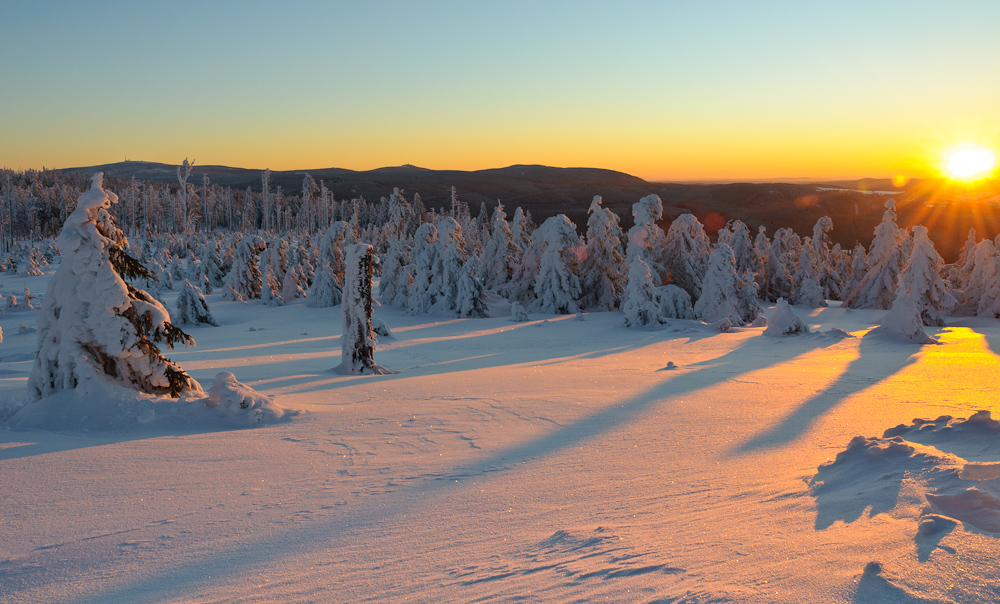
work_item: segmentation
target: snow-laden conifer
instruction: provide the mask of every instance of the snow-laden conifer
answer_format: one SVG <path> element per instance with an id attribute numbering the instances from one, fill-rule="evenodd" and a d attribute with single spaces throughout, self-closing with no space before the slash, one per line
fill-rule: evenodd
<path id="1" fill-rule="evenodd" d="M 863 245 L 858 242 L 850 254 L 850 268 L 847 277 L 843 282 L 842 289 L 842 301 L 846 302 L 849 299 L 856 298 L 860 290 L 861 284 L 865 277 L 867 266 L 867 254 Z"/>
<path id="2" fill-rule="evenodd" d="M 209 308 L 201 290 L 186 279 L 177 298 L 177 323 L 184 325 L 190 325 L 205 324 L 213 326 L 219 326 Z"/>
<path id="3" fill-rule="evenodd" d="M 491 235 L 484 247 L 480 265 L 480 277 L 484 287 L 488 290 L 500 293 L 506 293 L 512 275 L 517 249 L 513 242 L 513 237 L 510 225 L 507 221 L 503 206 L 499 202 L 492 215 L 490 231 Z"/>
<path id="4" fill-rule="evenodd" d="M 969 267 L 969 275 L 962 290 L 958 293 L 959 303 L 956 309 L 956 313 L 964 316 L 973 316 L 978 314 L 981 304 L 984 309 L 990 305 L 988 300 L 983 302 L 990 285 L 998 279 L 996 263 L 993 259 L 998 255 L 992 239 L 984 239 L 976 245 L 973 255 L 967 263 Z"/>
<path id="5" fill-rule="evenodd" d="M 735 262 L 735 267 L 737 274 L 749 273 L 755 280 L 762 266 L 758 251 L 753 241 L 751 241 L 749 230 L 745 223 L 739 220 L 732 220 L 723 228 L 719 230 L 718 243 L 726 243 L 733 251 Z"/>
<path id="6" fill-rule="evenodd" d="M 358 374 L 369 373 L 380 374 L 388 372 L 374 362 L 374 350 L 377 343 L 376 335 L 372 327 L 372 279 L 373 247 L 367 244 L 349 244 L 344 251 L 345 271 L 344 295 L 342 307 L 343 317 L 341 372 Z"/>
<path id="7" fill-rule="evenodd" d="M 627 293 L 624 298 L 621 308 L 624 318 L 624 326 L 629 327 L 655 326 L 662 324 L 661 313 L 652 271 L 643 258 L 643 254 L 635 253 L 630 258 L 626 285 Z"/>
<path id="8" fill-rule="evenodd" d="M 403 241 L 397 238 L 389 239 L 389 245 L 384 259 L 382 263 L 382 275 L 380 280 L 379 299 L 382 304 L 405 308 L 410 277 L 406 269 L 409 262 L 410 249 Z"/>
<path id="9" fill-rule="evenodd" d="M 450 314 L 459 311 L 457 302 L 459 283 L 464 273 L 464 266 L 468 257 L 465 246 L 466 242 L 461 227 L 457 221 L 450 217 L 445 217 L 437 223 L 439 253 L 440 263 L 436 265 L 437 272 L 432 279 L 432 287 L 437 290 L 434 304 L 436 309 L 443 313 Z"/>
<path id="10" fill-rule="evenodd" d="M 549 218 L 537 229 L 533 235 L 544 242 L 544 250 L 539 259 L 539 266 L 534 285 L 535 301 L 531 307 L 535 312 L 565 314 L 578 312 L 579 308 L 577 302 L 581 293 L 579 275 L 579 260 L 583 250 L 583 245 L 577 233 L 575 224 L 563 213 Z"/>
<path id="11" fill-rule="evenodd" d="M 458 282 L 458 288 L 455 309 L 459 317 L 470 318 L 484 318 L 489 316 L 483 285 L 478 276 L 479 270 L 479 260 L 474 256 L 470 256 L 463 267 L 461 276 Z"/>
<path id="12" fill-rule="evenodd" d="M 877 309 L 888 309 L 896 297 L 899 281 L 908 253 L 906 232 L 897 227 L 894 200 L 888 200 L 885 204 L 885 210 L 882 222 L 875 228 L 875 236 L 868 252 L 866 272 L 856 292 L 852 292 L 851 298 L 845 299 L 845 305 L 850 308 Z"/>
<path id="13" fill-rule="evenodd" d="M 906 293 L 903 288 L 899 287 L 898 292 L 890 308 L 884 316 L 881 324 L 869 332 L 866 336 L 880 336 L 920 344 L 935 344 L 939 342 L 924 331 L 924 326 L 918 306 Z"/>
<path id="14" fill-rule="evenodd" d="M 824 297 L 824 291 L 820 284 L 820 278 L 814 266 L 814 255 L 809 247 L 804 247 L 800 252 L 795 274 L 793 280 L 795 284 L 793 299 L 794 304 L 811 308 L 827 307 L 828 305 Z"/>
<path id="15" fill-rule="evenodd" d="M 691 300 L 686 291 L 675 285 L 668 284 L 655 288 L 655 297 L 659 306 L 661 320 L 673 318 L 678 319 L 690 320 L 695 318 Z"/>
<path id="16" fill-rule="evenodd" d="M 809 332 L 809 328 L 795 313 L 785 299 L 779 298 L 776 304 L 774 311 L 771 316 L 767 321 L 767 327 L 762 334 L 769 337 L 781 337 L 787 335 L 800 334 Z"/>
<path id="17" fill-rule="evenodd" d="M 694 313 L 697 318 L 709 323 L 714 323 L 726 318 L 735 326 L 741 326 L 745 323 L 738 309 L 739 303 L 739 290 L 741 281 L 735 270 L 735 259 L 731 248 L 725 243 L 720 243 L 711 252 L 706 273 L 703 280 L 702 295 L 694 303 Z"/>
<path id="18" fill-rule="evenodd" d="M 663 210 L 662 200 L 655 193 L 642 198 L 632 206 L 633 221 L 635 225 L 627 232 L 626 255 L 626 262 L 631 268 L 631 259 L 637 255 L 641 257 L 653 274 L 653 280 L 655 285 L 662 283 L 668 272 L 663 263 L 663 256 L 666 243 L 666 235 L 657 223 L 662 218 Z M 623 297 L 628 298 L 626 292 Z"/>
<path id="19" fill-rule="evenodd" d="M 316 268 L 314 273 L 312 285 L 307 296 L 309 300 L 307 304 L 314 307 L 325 308 L 341 304 L 345 270 L 344 251 L 346 245 L 353 242 L 353 237 L 350 225 L 343 221 L 336 221 L 326 231 L 320 242 Z"/>
<path id="20" fill-rule="evenodd" d="M 913 226 L 913 247 L 905 269 L 900 277 L 899 286 L 915 304 L 924 325 L 933 326 L 945 326 L 941 314 L 954 306 L 955 302 L 941 276 L 944 263 L 929 237 L 927 228 L 922 226 Z"/>
<path id="21" fill-rule="evenodd" d="M 407 293 L 407 306 L 409 314 L 423 314 L 429 312 L 435 302 L 437 293 L 435 286 L 435 273 L 440 262 L 437 242 L 438 236 L 437 228 L 431 223 L 423 223 L 418 228 L 414 236 L 414 241 L 411 257 L 412 264 L 410 269 L 412 276 Z"/>
<path id="22" fill-rule="evenodd" d="M 703 226 L 693 214 L 682 214 L 672 223 L 667 231 L 662 258 L 669 282 L 678 286 L 688 292 L 696 304 L 702 292 L 703 281 L 708 265 L 710 253 L 710 243 Z"/>
<path id="23" fill-rule="evenodd" d="M 226 278 L 225 283 L 226 290 L 223 295 L 224 299 L 231 300 L 248 300 L 260 298 L 263 284 L 261 273 L 258 264 L 258 258 L 265 248 L 265 241 L 259 235 L 245 235 L 237 244 L 232 267 Z"/>
<path id="24" fill-rule="evenodd" d="M 585 250 L 586 255 L 581 267 L 581 284 L 583 295 L 580 306 L 584 308 L 611 311 L 617 308 L 621 299 L 625 283 L 625 260 L 621 245 L 622 233 L 618 217 L 611 209 L 601 207 L 602 198 L 595 195 L 590 206 Z"/>
<path id="25" fill-rule="evenodd" d="M 123 278 L 147 277 L 146 267 L 127 254 L 128 242 L 124 234 L 115 224 L 109 210 L 118 197 L 102 189 L 103 174 L 96 173 L 89 190 L 80 196 L 76 209 L 66 219 L 58 240 L 62 261 L 49 285 L 38 321 L 38 348 L 28 384 L 29 393 L 36 400 L 63 390 L 109 382 L 145 393 L 172 396 L 203 394 L 200 385 L 161 353 L 159 344 L 172 348 L 177 342 L 192 346 L 195 340 L 170 323 L 168 311 L 149 294 L 126 283 Z"/>

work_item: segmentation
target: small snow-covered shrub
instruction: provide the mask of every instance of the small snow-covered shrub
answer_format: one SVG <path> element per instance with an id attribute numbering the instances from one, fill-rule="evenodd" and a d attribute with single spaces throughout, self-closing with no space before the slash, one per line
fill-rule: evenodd
<path id="1" fill-rule="evenodd" d="M 779 337 L 787 335 L 805 333 L 809 333 L 809 328 L 794 312 L 787 302 L 784 298 L 779 298 L 776 304 L 775 311 L 767 322 L 767 327 L 762 335 L 770 337 Z"/>

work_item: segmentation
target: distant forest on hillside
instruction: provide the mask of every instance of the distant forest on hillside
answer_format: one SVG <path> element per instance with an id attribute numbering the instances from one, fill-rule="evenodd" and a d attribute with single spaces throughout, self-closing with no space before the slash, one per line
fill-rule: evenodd
<path id="1" fill-rule="evenodd" d="M 740 219 L 754 232 L 763 225 L 769 234 L 786 227 L 806 236 L 820 217 L 828 216 L 834 221 L 830 239 L 850 250 L 856 243 L 868 244 L 881 217 L 885 199 L 895 198 L 900 226 L 927 225 L 932 240 L 948 262 L 956 258 L 970 228 L 975 228 L 980 237 L 994 238 L 1000 231 L 1000 194 L 950 189 L 939 181 L 914 181 L 903 187 L 894 187 L 888 179 L 809 184 L 776 183 L 690 184 L 654 183 L 611 170 L 522 166 L 476 171 L 437 171 L 407 166 L 360 172 L 338 169 L 274 172 L 211 166 L 175 166 L 145 162 L 122 162 L 80 169 L 0 171 L 0 249 L 9 252 L 15 242 L 38 240 L 55 236 L 94 171 L 105 172 L 105 187 L 119 196 L 114 218 L 128 234 L 215 230 L 320 233 L 337 220 L 377 221 L 386 210 L 386 201 L 396 188 L 423 212 L 448 212 L 456 199 L 471 207 L 473 214 L 492 212 L 499 201 L 509 208 L 520 207 L 538 222 L 557 214 L 566 214 L 582 231 L 592 196 L 602 195 L 605 206 L 618 214 L 625 230 L 632 225 L 631 206 L 641 197 L 655 192 L 664 202 L 663 229 L 682 214 L 693 213 L 705 226 L 710 238 L 731 219 Z"/>

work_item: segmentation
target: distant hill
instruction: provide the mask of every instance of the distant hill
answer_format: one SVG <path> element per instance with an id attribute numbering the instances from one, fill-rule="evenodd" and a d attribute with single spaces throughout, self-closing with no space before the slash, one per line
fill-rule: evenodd
<path id="1" fill-rule="evenodd" d="M 531 213 L 537 222 L 559 213 L 567 214 L 582 233 L 586 228 L 587 210 L 594 195 L 601 195 L 605 205 L 618 213 L 626 230 L 632 225 L 631 206 L 642 197 L 655 192 L 664 202 L 664 229 L 679 215 L 691 212 L 700 219 L 711 236 L 730 219 L 742 219 L 755 234 L 758 226 L 764 226 L 770 236 L 777 228 L 790 227 L 802 236 L 811 234 L 812 227 L 821 216 L 831 216 L 835 227 L 830 237 L 847 249 L 860 242 L 867 247 L 882 216 L 886 199 L 897 199 L 900 226 L 927 225 L 939 252 L 949 261 L 955 258 L 971 227 L 976 227 L 980 237 L 996 237 L 1000 232 L 1000 187 L 994 186 L 991 193 L 975 193 L 937 180 L 915 180 L 896 188 L 888 178 L 809 183 L 755 183 L 699 184 L 653 183 L 618 171 L 590 168 L 560 168 L 537 165 L 520 165 L 476 171 L 432 170 L 406 165 L 361 171 L 332 168 L 272 172 L 270 183 L 291 195 L 299 195 L 305 173 L 324 183 L 338 200 L 359 197 L 376 200 L 398 187 L 409 197 L 418 192 L 427 207 L 447 207 L 452 185 L 476 215 L 484 201 L 491 210 L 499 199 L 511 215 L 518 205 Z M 110 176 L 176 184 L 177 165 L 130 161 L 61 171 L 104 172 Z M 262 170 L 194 165 L 192 180 L 199 184 L 204 174 L 215 184 L 260 191 Z"/>

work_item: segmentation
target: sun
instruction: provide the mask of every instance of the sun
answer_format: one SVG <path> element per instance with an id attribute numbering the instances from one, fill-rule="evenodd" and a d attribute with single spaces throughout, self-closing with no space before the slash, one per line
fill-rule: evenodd
<path id="1" fill-rule="evenodd" d="M 944 155 L 944 172 L 950 179 L 963 182 L 971 182 L 991 176 L 996 166 L 996 157 L 993 151 L 981 145 L 970 143 L 963 143 L 950 148 Z"/>

